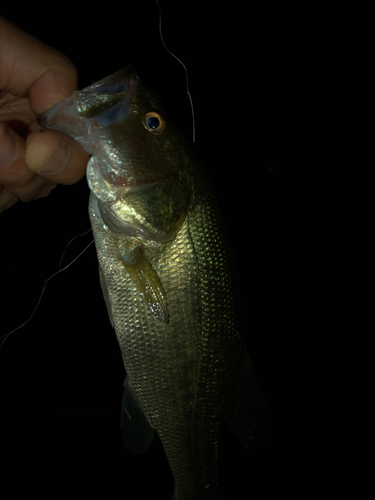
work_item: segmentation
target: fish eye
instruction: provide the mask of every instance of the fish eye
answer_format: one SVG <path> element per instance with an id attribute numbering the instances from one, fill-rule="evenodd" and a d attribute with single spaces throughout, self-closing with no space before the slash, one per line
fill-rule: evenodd
<path id="1" fill-rule="evenodd" d="M 145 128 L 150 132 L 156 135 L 161 135 L 164 131 L 166 127 L 166 123 L 164 119 L 159 113 L 155 112 L 149 112 L 144 116 L 142 122 Z"/>

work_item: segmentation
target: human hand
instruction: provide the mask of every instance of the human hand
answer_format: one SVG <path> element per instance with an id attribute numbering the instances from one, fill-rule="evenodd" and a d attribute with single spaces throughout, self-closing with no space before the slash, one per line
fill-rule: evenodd
<path id="1" fill-rule="evenodd" d="M 29 201 L 46 196 L 59 183 L 68 185 L 76 183 L 84 176 L 89 155 L 73 140 L 61 132 L 49 130 L 43 130 L 37 122 L 37 115 L 47 110 L 72 94 L 77 88 L 77 71 L 73 63 L 63 54 L 40 41 L 11 23 L 0 15 L 0 213 L 14 205 L 18 200 Z"/>

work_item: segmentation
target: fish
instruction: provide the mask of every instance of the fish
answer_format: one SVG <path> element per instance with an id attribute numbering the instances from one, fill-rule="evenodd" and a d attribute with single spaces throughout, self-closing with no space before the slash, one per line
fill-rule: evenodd
<path id="1" fill-rule="evenodd" d="M 146 453 L 156 431 L 160 438 L 174 477 L 173 500 L 224 500 L 219 471 L 220 437 L 225 421 L 245 447 L 256 448 L 264 444 L 267 433 L 267 412 L 263 393 L 253 372 L 251 361 L 239 331 L 238 273 L 223 213 L 209 177 L 197 156 L 192 142 L 180 129 L 158 96 L 145 85 L 134 66 L 130 64 L 115 73 L 79 91 L 39 116 L 40 126 L 61 131 L 78 141 L 90 155 L 86 175 L 90 193 L 88 210 L 99 264 L 99 278 L 111 325 L 115 330 L 126 373 L 122 402 L 121 429 L 126 449 L 140 453 Z"/>

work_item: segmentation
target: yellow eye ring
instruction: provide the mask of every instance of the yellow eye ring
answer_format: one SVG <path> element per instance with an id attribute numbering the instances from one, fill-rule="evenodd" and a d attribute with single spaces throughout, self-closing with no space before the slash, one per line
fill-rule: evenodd
<path id="1" fill-rule="evenodd" d="M 156 135 L 161 135 L 164 131 L 166 127 L 166 123 L 163 117 L 159 113 L 155 112 L 150 112 L 145 114 L 143 118 L 142 122 L 145 128 L 150 132 Z"/>

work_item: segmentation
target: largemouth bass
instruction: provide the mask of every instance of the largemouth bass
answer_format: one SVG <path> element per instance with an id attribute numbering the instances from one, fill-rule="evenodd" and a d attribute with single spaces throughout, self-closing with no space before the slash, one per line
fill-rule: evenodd
<path id="1" fill-rule="evenodd" d="M 124 385 L 121 420 L 125 448 L 142 453 L 146 451 L 156 430 L 160 437 L 175 479 L 174 500 L 222 499 L 223 495 L 219 481 L 218 464 L 221 423 L 226 420 L 245 446 L 261 445 L 265 435 L 266 415 L 262 393 L 251 369 L 251 363 L 238 331 L 237 275 L 224 222 L 215 194 L 190 142 L 174 123 L 159 98 L 143 84 L 131 65 L 75 94 L 42 115 L 39 121 L 44 126 L 62 131 L 77 140 L 91 156 L 87 169 L 87 178 L 90 190 L 89 212 L 99 263 L 100 280 L 111 323 L 115 330 L 127 375 Z"/>

